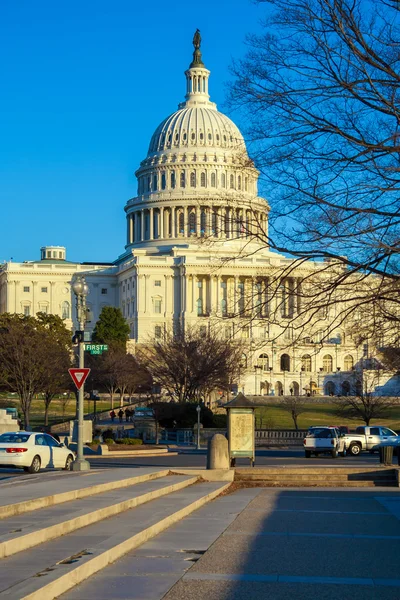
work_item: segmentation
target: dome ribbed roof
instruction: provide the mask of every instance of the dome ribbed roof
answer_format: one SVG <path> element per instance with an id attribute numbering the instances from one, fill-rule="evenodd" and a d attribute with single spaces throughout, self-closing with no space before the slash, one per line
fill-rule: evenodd
<path id="1" fill-rule="evenodd" d="M 212 107 L 196 107 L 185 107 L 177 111 L 165 119 L 156 129 L 150 141 L 148 155 L 161 151 L 180 148 L 184 149 L 204 147 L 213 147 L 225 149 L 244 148 L 244 139 L 238 128 L 229 118 Z"/>

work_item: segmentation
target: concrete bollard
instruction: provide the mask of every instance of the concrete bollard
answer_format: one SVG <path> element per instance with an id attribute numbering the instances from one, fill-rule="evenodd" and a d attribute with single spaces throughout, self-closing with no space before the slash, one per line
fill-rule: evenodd
<path id="1" fill-rule="evenodd" d="M 207 469 L 229 469 L 229 462 L 228 441 L 223 434 L 216 434 L 208 441 L 207 464 Z"/>

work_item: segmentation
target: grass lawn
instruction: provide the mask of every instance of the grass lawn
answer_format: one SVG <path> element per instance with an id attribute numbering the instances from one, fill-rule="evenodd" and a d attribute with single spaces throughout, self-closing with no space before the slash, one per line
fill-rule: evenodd
<path id="1" fill-rule="evenodd" d="M 51 402 L 49 412 L 49 423 L 65 420 L 69 420 L 75 418 L 76 404 L 75 398 L 71 398 L 67 401 L 56 398 Z M 32 427 L 40 426 L 44 424 L 44 399 L 34 399 L 31 404 L 30 419 L 30 423 Z M 100 400 L 96 402 L 96 411 L 99 412 L 107 410 L 111 410 L 111 400 Z M 84 414 L 92 413 L 94 409 L 94 401 L 84 400 Z M 17 407 L 20 412 L 19 400 L 15 397 L 9 397 L 9 405 Z M 119 396 L 114 402 L 114 407 L 119 406 Z M 6 400 L 3 396 L 1 405 L 6 406 Z"/>
<path id="2" fill-rule="evenodd" d="M 335 415 L 335 406 L 332 404 L 320 403 L 322 404 L 310 403 L 304 405 L 304 412 L 299 415 L 298 420 L 298 425 L 300 429 L 306 429 L 310 426 L 315 425 L 347 425 L 351 428 L 365 424 L 360 420 L 352 420 L 340 418 Z M 294 425 L 290 413 L 280 408 L 278 404 L 271 404 L 256 409 L 256 427 L 268 429 L 293 429 Z M 371 424 L 377 424 L 386 426 L 396 431 L 400 429 L 400 405 L 391 408 L 387 412 L 387 418 L 374 419 Z"/>

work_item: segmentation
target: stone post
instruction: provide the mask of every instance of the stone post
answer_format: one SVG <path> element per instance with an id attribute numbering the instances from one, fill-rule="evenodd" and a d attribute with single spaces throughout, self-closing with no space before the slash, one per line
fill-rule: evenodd
<path id="1" fill-rule="evenodd" d="M 207 464 L 207 470 L 216 469 L 229 469 L 229 462 L 228 441 L 223 434 L 216 434 L 208 441 Z"/>

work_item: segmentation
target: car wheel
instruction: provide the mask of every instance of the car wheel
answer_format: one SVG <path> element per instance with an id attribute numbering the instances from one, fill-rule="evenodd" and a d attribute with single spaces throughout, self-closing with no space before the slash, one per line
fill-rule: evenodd
<path id="1" fill-rule="evenodd" d="M 37 454 L 33 459 L 31 464 L 30 467 L 27 468 L 27 471 L 32 474 L 37 473 L 40 471 L 41 465 L 41 460 L 39 456 Z"/>
<path id="2" fill-rule="evenodd" d="M 65 465 L 64 470 L 68 471 L 71 470 L 71 466 L 73 462 L 73 457 L 72 455 L 68 455 Z"/>
<path id="3" fill-rule="evenodd" d="M 334 448 L 331 452 L 331 457 L 333 458 L 337 458 L 337 450 L 335 449 Z"/>
<path id="4" fill-rule="evenodd" d="M 310 458 L 311 456 L 311 451 L 307 451 L 306 449 L 305 454 L 305 458 Z"/>
<path id="5" fill-rule="evenodd" d="M 357 444 L 351 444 L 349 450 L 351 455 L 354 456 L 359 456 L 359 455 L 361 451 L 361 447 Z"/>

